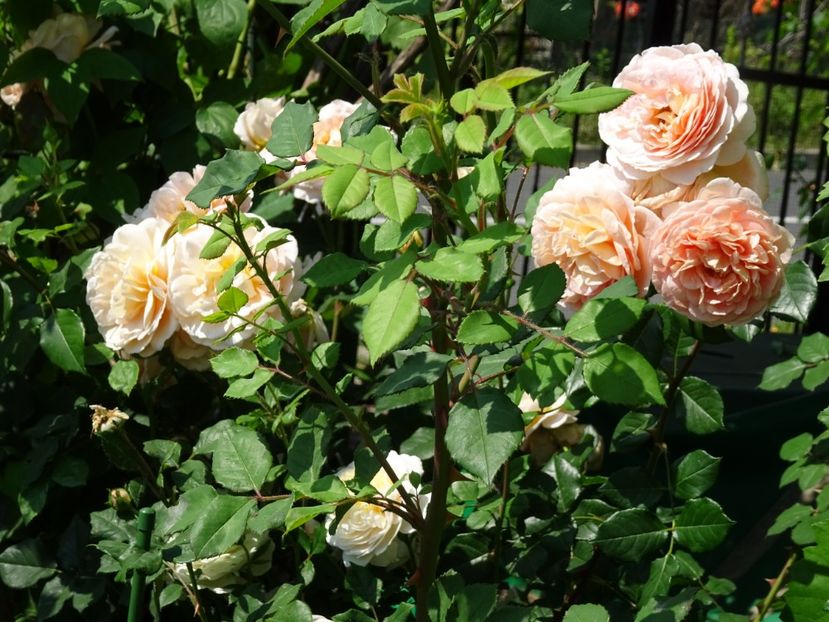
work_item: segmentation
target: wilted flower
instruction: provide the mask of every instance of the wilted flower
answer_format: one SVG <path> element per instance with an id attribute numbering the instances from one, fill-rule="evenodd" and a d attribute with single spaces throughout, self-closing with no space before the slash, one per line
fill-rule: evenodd
<path id="1" fill-rule="evenodd" d="M 519 409 L 526 414 L 538 413 L 525 428 L 525 438 L 523 449 L 529 452 L 535 464 L 540 465 L 546 464 L 554 453 L 579 444 L 586 435 L 591 435 L 594 440 L 593 451 L 586 465 L 591 469 L 598 468 L 603 458 L 604 447 L 602 438 L 592 426 L 577 423 L 579 411 L 567 407 L 567 395 L 563 394 L 550 405 L 542 408 L 534 398 L 524 393 L 519 403 Z"/>
<path id="2" fill-rule="evenodd" d="M 613 86 L 632 90 L 635 94 L 613 111 L 601 114 L 599 118 L 599 134 L 608 147 L 607 161 L 630 179 L 643 179 L 658 174 L 673 184 L 686 185 L 718 164 L 729 166 L 741 160 L 746 152 L 745 141 L 754 130 L 755 120 L 753 111 L 747 101 L 749 89 L 740 78 L 735 66 L 724 62 L 715 51 L 704 51 L 696 44 L 651 48 L 634 57 L 613 82 Z"/>
<path id="3" fill-rule="evenodd" d="M 162 242 L 168 226 L 168 222 L 154 218 L 149 218 L 139 223 L 123 225 L 117 229 L 101 251 L 95 253 L 85 274 L 87 282 L 87 301 L 108 347 L 129 354 L 149 355 L 159 351 L 178 326 L 169 304 L 170 251 Z"/>
<path id="4" fill-rule="evenodd" d="M 597 162 L 584 169 L 574 168 L 549 191 L 542 196 L 532 226 L 532 254 L 538 266 L 557 263 L 567 276 L 567 287 L 560 303 L 566 308 L 578 309 L 588 300 L 608 286 L 626 276 L 632 276 L 643 294 L 647 289 L 650 279 L 647 237 L 659 224 L 659 218 L 650 210 L 635 205 L 629 196 L 630 186 L 615 175 L 609 166 Z"/>
<path id="5" fill-rule="evenodd" d="M 220 594 L 227 593 L 233 586 L 245 583 L 243 573 L 254 577 L 263 575 L 270 569 L 275 546 L 272 540 L 266 535 L 247 531 L 241 543 L 232 545 L 226 552 L 216 556 L 198 560 L 192 562 L 193 571 L 197 574 L 198 587 L 209 589 Z M 187 565 L 183 563 L 172 564 L 172 569 L 177 579 L 190 586 L 191 581 Z"/>
<path id="6" fill-rule="evenodd" d="M 322 317 L 319 313 L 309 307 L 306 301 L 300 298 L 291 303 L 290 310 L 293 318 L 298 318 L 304 315 L 309 315 L 309 320 L 298 329 L 302 337 L 306 347 L 309 351 L 316 345 L 330 340 L 329 333 Z M 292 341 L 292 335 L 288 338 Z"/>
<path id="7" fill-rule="evenodd" d="M 121 411 L 117 408 L 110 409 L 100 405 L 89 405 L 92 411 L 91 415 L 92 423 L 92 432 L 94 435 L 107 434 L 116 430 L 122 426 L 125 421 L 129 420 L 129 416 Z"/>
<path id="8" fill-rule="evenodd" d="M 249 323 L 263 310 L 281 320 L 281 314 L 267 286 L 249 264 L 235 275 L 231 284 L 247 295 L 247 300 L 237 313 L 238 317 L 230 317 L 221 322 L 209 323 L 203 321 L 205 317 L 218 312 L 218 281 L 235 262 L 244 256 L 240 248 L 232 242 L 220 257 L 206 260 L 199 257 L 202 249 L 213 233 L 213 229 L 205 225 L 199 225 L 177 240 L 170 287 L 171 304 L 182 328 L 195 343 L 215 349 L 222 349 L 245 342 L 255 334 L 257 328 Z M 267 273 L 288 304 L 301 293 L 296 286 L 299 275 L 298 246 L 292 235 L 284 243 L 268 251 L 264 260 Z M 245 239 L 253 250 L 263 239 L 281 230 L 269 226 L 261 219 L 261 231 L 252 226 L 245 229 Z"/>
<path id="9" fill-rule="evenodd" d="M 408 558 L 408 549 L 397 535 L 414 533 L 414 528 L 400 516 L 374 504 L 358 501 L 347 510 L 337 525 L 333 534 L 329 532 L 326 537 L 328 543 L 341 550 L 345 564 L 389 566 L 398 564 Z M 411 473 L 422 475 L 423 469 L 420 458 L 391 451 L 387 457 L 389 464 L 402 481 L 402 485 L 408 493 L 418 498 L 423 512 L 429 501 L 429 495 L 420 495 L 418 489 L 410 481 Z M 399 490 L 390 491 L 394 484 L 381 467 L 370 483 L 382 496 L 395 501 L 401 501 Z M 338 476 L 343 482 L 354 478 L 355 468 L 353 463 L 339 471 Z M 331 515 L 325 525 L 328 529 L 335 518 Z"/>
<path id="10" fill-rule="evenodd" d="M 342 100 L 337 99 L 327 104 L 320 109 L 318 119 L 313 126 L 313 143 L 311 148 L 302 158 L 305 164 L 317 159 L 316 150 L 319 145 L 338 147 L 342 145 L 342 137 L 340 131 L 344 121 L 357 110 L 358 105 Z M 312 204 L 321 202 L 323 179 L 315 179 L 302 182 L 293 187 L 294 196 Z M 288 173 L 292 177 L 306 170 L 306 165 L 297 165 Z"/>
<path id="11" fill-rule="evenodd" d="M 0 99 L 7 105 L 13 109 L 15 109 L 28 89 L 27 83 L 14 83 L 3 87 L 0 90 Z"/>
<path id="12" fill-rule="evenodd" d="M 676 206 L 655 235 L 651 253 L 653 265 L 653 283 L 667 304 L 681 313 L 710 326 L 745 323 L 760 315 L 777 296 L 783 284 L 785 264 L 790 261 L 794 237 L 766 214 L 756 193 L 728 179 L 720 178 L 708 183 L 696 200 Z"/>

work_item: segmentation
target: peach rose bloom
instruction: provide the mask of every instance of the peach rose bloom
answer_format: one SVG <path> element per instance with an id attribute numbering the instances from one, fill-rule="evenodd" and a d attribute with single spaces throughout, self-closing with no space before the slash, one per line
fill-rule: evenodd
<path id="1" fill-rule="evenodd" d="M 285 99 L 262 98 L 254 102 L 247 103 L 245 109 L 236 120 L 234 127 L 234 132 L 241 142 L 245 149 L 258 152 L 268 164 L 276 158 L 266 149 L 267 142 L 271 137 L 271 125 L 276 118 L 283 110 L 285 103 Z"/>
<path id="2" fill-rule="evenodd" d="M 642 294 L 646 293 L 650 280 L 650 267 L 647 241 L 651 232 L 658 228 L 661 221 L 651 210 L 635 205 L 630 196 L 631 186 L 616 176 L 610 166 L 596 162 L 584 169 L 574 168 L 549 191 L 542 196 L 532 226 L 532 254 L 538 267 L 554 263 L 561 267 L 567 278 L 567 286 L 559 305 L 568 310 L 578 309 L 588 300 L 610 285 L 626 276 L 634 278 Z"/>
<path id="3" fill-rule="evenodd" d="M 195 371 L 207 371 L 210 367 L 209 359 L 215 354 L 214 350 L 203 345 L 195 343 L 184 330 L 179 329 L 173 334 L 168 343 L 170 351 L 177 363 L 187 369 Z"/>
<path id="4" fill-rule="evenodd" d="M 735 164 L 728 166 L 718 165 L 706 173 L 699 176 L 692 184 L 678 186 L 669 182 L 659 175 L 643 180 L 635 180 L 631 194 L 635 203 L 651 209 L 664 218 L 666 214 L 662 209 L 678 202 L 687 202 L 696 199 L 703 188 L 712 180 L 721 177 L 727 177 L 740 185 L 757 193 L 763 203 L 767 200 L 769 192 L 768 175 L 762 155 L 755 151 L 747 151 L 743 158 Z"/>
<path id="5" fill-rule="evenodd" d="M 107 346 L 122 353 L 146 356 L 159 351 L 179 326 L 169 304 L 170 248 L 161 242 L 169 224 L 153 217 L 136 224 L 127 224 L 119 227 L 101 251 L 95 253 L 85 274 L 87 282 L 87 300 Z"/>
<path id="6" fill-rule="evenodd" d="M 684 315 L 710 326 L 746 323 L 761 314 L 778 295 L 784 280 L 784 266 L 790 261 L 794 239 L 791 233 L 773 221 L 763 209 L 760 199 L 754 191 L 744 188 L 727 178 L 719 178 L 708 183 L 696 200 L 678 205 L 655 235 L 651 252 L 654 285 L 668 305 Z"/>
<path id="7" fill-rule="evenodd" d="M 730 166 L 740 161 L 746 153 L 745 141 L 754 130 L 755 120 L 753 111 L 747 101 L 749 89 L 741 79 L 735 66 L 724 62 L 715 51 L 704 51 L 696 44 L 651 48 L 634 57 L 613 82 L 614 87 L 629 89 L 635 93 L 616 109 L 599 115 L 599 134 L 608 147 L 607 161 L 629 179 L 644 179 L 659 174 L 668 182 L 679 185 L 692 184 L 697 177 L 717 165 Z"/>
<path id="8" fill-rule="evenodd" d="M 221 197 L 214 199 L 208 209 L 203 209 L 185 198 L 203 177 L 206 167 L 202 165 L 196 165 L 191 174 L 183 171 L 173 173 L 166 183 L 152 193 L 146 206 L 135 211 L 128 219 L 132 221 L 139 221 L 145 218 L 159 218 L 171 224 L 181 212 L 188 211 L 198 216 L 204 216 L 213 211 L 218 211 L 226 208 L 232 197 Z M 248 212 L 252 203 L 252 192 L 250 192 L 239 207 L 242 212 Z"/>
<path id="9" fill-rule="evenodd" d="M 327 104 L 320 109 L 318 119 L 313 125 L 313 140 L 312 147 L 299 159 L 298 164 L 288 174 L 292 177 L 306 170 L 305 165 L 316 159 L 316 148 L 320 145 L 338 147 L 342 145 L 341 127 L 346 119 L 357 110 L 359 105 L 338 99 Z M 322 199 L 321 191 L 324 179 L 314 179 L 299 183 L 293 187 L 294 197 L 310 203 L 320 203 Z"/>
<path id="10" fill-rule="evenodd" d="M 171 305 L 184 331 L 194 343 L 218 350 L 246 343 L 255 333 L 257 329 L 236 316 L 219 323 L 205 323 L 202 318 L 219 311 L 217 283 L 226 271 L 243 255 L 241 249 L 232 243 L 221 257 L 208 260 L 198 258 L 202 249 L 213 233 L 213 229 L 205 225 L 198 225 L 176 241 L 170 288 Z M 302 292 L 296 281 L 299 276 L 298 247 L 292 235 L 287 242 L 269 251 L 265 259 L 265 268 L 279 291 L 286 299 L 288 306 Z M 238 315 L 250 321 L 262 311 L 281 319 L 279 307 L 274 301 L 267 287 L 249 265 L 234 277 L 232 285 L 248 295 L 248 302 L 239 310 Z M 268 225 L 260 218 L 262 230 L 251 227 L 245 228 L 245 237 L 251 248 L 279 229 Z"/>

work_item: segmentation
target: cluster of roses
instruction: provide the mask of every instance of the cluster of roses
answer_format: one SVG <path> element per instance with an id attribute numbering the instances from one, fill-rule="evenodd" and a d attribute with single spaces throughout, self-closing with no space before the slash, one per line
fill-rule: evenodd
<path id="1" fill-rule="evenodd" d="M 763 313 L 778 295 L 784 282 L 784 267 L 791 257 L 794 238 L 762 209 L 768 194 L 767 175 L 760 154 L 747 150 L 746 141 L 753 132 L 756 120 L 748 99 L 748 89 L 733 65 L 724 62 L 714 51 L 704 51 L 696 44 L 651 48 L 633 58 L 614 81 L 614 86 L 635 92 L 619 108 L 599 116 L 599 134 L 608 147 L 606 164 L 594 163 L 585 168 L 574 168 L 541 198 L 532 226 L 532 252 L 537 265 L 558 264 L 568 277 L 562 306 L 573 311 L 621 277 L 632 276 L 644 296 L 652 285 L 667 305 L 685 316 L 710 326 L 747 323 Z"/>
<path id="2" fill-rule="evenodd" d="M 205 318 L 219 312 L 220 278 L 244 256 L 238 245 L 230 244 L 221 256 L 210 259 L 199 258 L 202 250 L 215 231 L 210 225 L 199 224 L 165 241 L 165 235 L 182 210 L 202 217 L 227 209 L 234 197 L 224 197 L 214 200 L 209 208 L 201 209 L 186 198 L 204 174 L 204 167 L 198 166 L 191 172 L 175 172 L 164 185 L 152 193 L 148 203 L 129 217 L 130 222 L 119 227 L 101 251 L 94 255 L 86 272 L 87 300 L 107 346 L 126 356 L 151 357 L 167 345 L 178 363 L 193 369 L 207 369 L 209 357 L 216 351 L 232 346 L 248 346 L 256 331 L 254 319 L 261 323 L 263 314 L 284 320 L 267 286 L 249 264 L 236 273 L 230 284 L 246 294 L 247 301 L 235 314 L 217 322 L 205 322 Z M 267 251 L 262 260 L 265 270 L 296 316 L 308 311 L 301 298 L 300 265 L 296 240 L 289 235 L 284 243 Z M 249 214 L 255 225 L 244 230 L 245 239 L 251 248 L 280 229 L 269 226 L 262 218 Z M 248 196 L 236 208 L 244 213 L 249 209 L 253 196 Z M 324 324 L 316 317 L 317 332 L 324 332 Z"/>

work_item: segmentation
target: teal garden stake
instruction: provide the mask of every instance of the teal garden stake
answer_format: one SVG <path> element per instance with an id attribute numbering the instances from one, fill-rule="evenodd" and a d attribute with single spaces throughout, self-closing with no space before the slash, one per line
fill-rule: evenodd
<path id="1" fill-rule="evenodd" d="M 144 609 L 145 575 L 139 570 L 135 570 L 131 578 L 128 618 L 128 622 L 140 622 L 143 617 Z M 147 551 L 149 548 L 155 520 L 155 510 L 151 508 L 143 508 L 139 511 L 138 518 L 138 534 L 136 544 L 138 548 Z"/>

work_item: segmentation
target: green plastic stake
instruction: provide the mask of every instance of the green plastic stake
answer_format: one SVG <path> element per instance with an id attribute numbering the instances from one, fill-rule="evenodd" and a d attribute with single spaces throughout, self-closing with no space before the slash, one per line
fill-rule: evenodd
<path id="1" fill-rule="evenodd" d="M 144 609 L 145 576 L 141 571 L 135 570 L 131 578 L 131 583 L 128 616 L 128 622 L 139 622 L 143 619 Z M 155 521 L 155 510 L 151 508 L 142 508 L 139 512 L 137 521 L 138 533 L 136 544 L 138 548 L 145 551 L 149 550 L 152 533 Z"/>

